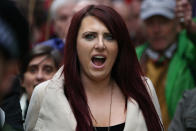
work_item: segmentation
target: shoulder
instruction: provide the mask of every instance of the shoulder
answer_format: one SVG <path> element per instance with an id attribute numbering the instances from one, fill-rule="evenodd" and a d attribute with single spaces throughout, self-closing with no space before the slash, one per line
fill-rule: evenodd
<path id="1" fill-rule="evenodd" d="M 47 82 L 44 82 L 35 87 L 35 88 L 31 97 L 29 105 L 27 112 L 27 113 L 25 121 L 25 130 L 28 131 L 32 131 L 36 124 L 40 110 L 44 96 L 46 92 L 47 86 L 49 82 L 50 81 L 45 81 Z"/>
<path id="2" fill-rule="evenodd" d="M 46 93 L 48 82 L 49 84 L 49 80 L 47 81 L 46 81 L 42 83 L 35 87 L 35 88 L 31 97 L 29 106 L 28 110 L 35 110 L 39 112 L 41 105 L 41 104 Z"/>
<path id="3" fill-rule="evenodd" d="M 53 85 L 55 85 L 61 84 L 62 86 L 63 80 L 64 79 L 62 75 L 63 69 L 63 65 L 56 73 L 51 80 L 48 80 L 39 84 L 40 85 L 36 86 L 33 92 L 33 95 L 31 96 L 35 96 L 39 98 L 43 98 L 44 94 L 45 94 L 48 87 L 50 87 L 49 85 L 53 84 L 52 88 L 58 87 Z"/>
<path id="4" fill-rule="evenodd" d="M 48 85 L 50 80 L 40 83 L 38 86 L 36 86 L 33 92 L 32 97 L 38 98 L 42 98 L 44 95 L 46 91 L 47 85 Z"/>
<path id="5" fill-rule="evenodd" d="M 125 130 L 128 131 L 132 129 L 132 130 L 143 131 L 147 130 L 147 128 L 145 120 L 142 112 L 138 104 L 134 99 L 130 99 L 128 102 L 127 107 L 127 113 L 125 125 Z M 162 121 L 161 116 L 160 108 L 157 97 L 156 98 L 156 93 L 154 89 L 153 85 L 150 79 L 146 77 L 143 76 L 142 79 L 146 85 L 147 91 L 149 92 L 150 96 L 155 108 L 158 115 L 161 121 Z M 133 123 L 131 124 L 126 124 L 128 123 Z"/>
<path id="6" fill-rule="evenodd" d="M 53 89 L 58 88 L 59 83 L 59 79 L 63 79 L 62 78 L 61 76 L 63 68 L 62 66 L 53 77 L 52 79 L 39 84 L 40 85 L 36 86 L 31 97 L 30 103 L 28 109 L 26 118 L 25 123 L 25 129 L 26 131 L 30 131 L 34 129 L 36 125 L 41 109 L 41 107 L 43 107 L 44 100 L 46 100 L 51 97 L 52 97 L 50 93 L 48 92 L 52 92 L 52 94 L 55 94 L 55 101 L 56 99 L 56 95 L 54 91 L 55 90 L 50 90 Z M 63 84 L 63 81 L 61 80 L 62 82 Z"/>
<path id="7" fill-rule="evenodd" d="M 61 82 L 63 78 L 61 77 L 63 69 L 63 66 L 62 66 L 53 77 L 51 80 L 48 80 L 39 84 L 40 85 L 36 86 L 33 92 L 33 93 L 32 97 L 35 98 L 33 97 L 38 98 L 43 98 L 44 94 L 46 93 L 46 89 L 48 88 L 50 84 L 57 84 L 58 80 L 61 80 Z"/>
<path id="8" fill-rule="evenodd" d="M 149 92 L 151 96 L 151 98 L 154 92 L 156 94 L 152 81 L 147 77 L 143 76 L 142 78 L 144 82 L 144 83 L 146 86 L 148 92 Z"/>
<path id="9" fill-rule="evenodd" d="M 155 91 L 152 81 L 147 77 L 142 77 L 143 80 L 145 85 L 146 85 L 147 90 L 152 99 L 152 100 L 157 99 L 156 91 Z"/>
<path id="10" fill-rule="evenodd" d="M 161 121 L 161 114 L 160 107 L 157 95 L 155 89 L 151 80 L 147 77 L 143 77 L 141 78 L 145 81 L 144 82 L 146 85 L 147 90 L 150 96 L 152 101 L 159 116 L 159 117 Z"/>

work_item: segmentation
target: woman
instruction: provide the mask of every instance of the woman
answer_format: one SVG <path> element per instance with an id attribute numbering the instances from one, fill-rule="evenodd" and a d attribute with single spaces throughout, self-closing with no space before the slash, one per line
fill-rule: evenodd
<path id="1" fill-rule="evenodd" d="M 22 62 L 21 71 L 21 85 L 24 89 L 25 90 L 22 94 L 20 101 L 20 103 L 22 111 L 23 119 L 25 119 L 29 102 L 33 91 L 35 86 L 44 81 L 51 79 L 52 77 L 56 72 L 59 68 L 61 63 L 61 57 L 60 52 L 52 47 L 45 45 L 36 45 L 27 56 L 23 63 Z"/>
<path id="2" fill-rule="evenodd" d="M 46 82 L 36 87 L 32 97 L 26 120 L 26 131 L 37 130 L 51 130 L 82 131 L 100 131 L 105 129 L 109 131 L 119 130 L 120 131 L 161 131 L 162 129 L 161 121 L 157 112 L 160 114 L 159 104 L 153 87 L 151 83 L 147 86 L 146 78 L 143 77 L 141 69 L 137 59 L 135 51 L 130 39 L 128 31 L 121 17 L 112 9 L 106 6 L 100 5 L 90 5 L 76 13 L 73 17 L 71 22 L 66 41 L 64 61 L 64 67 L 58 71 L 51 81 Z"/>

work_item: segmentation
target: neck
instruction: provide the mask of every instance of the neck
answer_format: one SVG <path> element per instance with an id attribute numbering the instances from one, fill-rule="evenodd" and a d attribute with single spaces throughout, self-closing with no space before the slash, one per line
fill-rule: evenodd
<path id="1" fill-rule="evenodd" d="M 112 86 L 112 82 L 113 84 L 111 77 L 107 77 L 106 79 L 98 81 L 93 80 L 88 78 L 89 77 L 84 76 L 80 77 L 82 78 L 82 82 L 84 87 L 84 89 L 88 96 L 88 94 L 90 94 L 96 96 L 100 95 L 98 96 L 100 96 L 105 94 L 109 92 L 110 92 L 111 89 L 110 89 Z"/>

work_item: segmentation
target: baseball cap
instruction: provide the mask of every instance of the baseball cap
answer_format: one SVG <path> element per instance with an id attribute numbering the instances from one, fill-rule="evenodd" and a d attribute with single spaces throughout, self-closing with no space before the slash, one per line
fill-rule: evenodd
<path id="1" fill-rule="evenodd" d="M 169 19 L 173 19 L 175 17 L 175 13 L 176 1 L 174 0 L 144 0 L 141 5 L 141 9 L 140 18 L 143 20 L 145 20 L 155 15 L 160 15 L 165 17 Z"/>

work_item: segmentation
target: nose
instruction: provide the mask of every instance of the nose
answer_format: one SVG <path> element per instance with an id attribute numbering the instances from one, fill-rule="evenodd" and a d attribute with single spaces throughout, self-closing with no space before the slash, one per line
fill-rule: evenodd
<path id="1" fill-rule="evenodd" d="M 160 31 L 160 24 L 156 22 L 153 24 L 153 29 L 155 33 L 161 32 Z"/>
<path id="2" fill-rule="evenodd" d="M 106 49 L 105 48 L 105 44 L 103 38 L 104 37 L 100 37 L 97 42 L 95 46 L 95 49 L 102 50 Z"/>
<path id="3" fill-rule="evenodd" d="M 44 81 L 44 75 L 42 71 L 40 69 L 37 73 L 36 78 L 37 82 L 39 82 L 39 83 Z"/>

